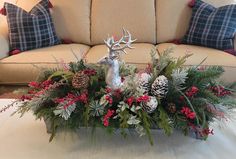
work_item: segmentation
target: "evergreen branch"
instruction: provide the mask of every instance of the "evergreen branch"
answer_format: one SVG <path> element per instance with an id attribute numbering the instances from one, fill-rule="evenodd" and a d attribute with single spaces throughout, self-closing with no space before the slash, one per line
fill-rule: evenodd
<path id="1" fill-rule="evenodd" d="M 0 113 L 2 113 L 14 106 L 14 105 L 18 103 L 17 99 L 16 101 L 15 101 L 1 109 L 0 108 Z"/>
<path id="2" fill-rule="evenodd" d="M 84 123 L 86 127 L 90 126 L 89 125 L 90 114 L 89 116 L 90 108 L 88 104 L 86 105 L 85 106 L 85 111 L 83 115 L 84 117 Z"/>
<path id="3" fill-rule="evenodd" d="M 153 138 L 151 134 L 150 127 L 150 123 L 149 125 L 150 122 L 148 120 L 148 114 L 145 112 L 141 110 L 142 111 L 138 111 L 141 112 L 140 117 L 141 117 L 143 126 L 146 131 L 146 133 L 148 137 L 149 141 L 151 145 L 154 145 Z"/>
<path id="4" fill-rule="evenodd" d="M 198 95 L 201 96 L 201 97 L 209 100 L 213 103 L 219 103 L 219 98 L 214 94 L 210 91 L 206 89 L 202 90 L 199 90 L 199 91 Z"/>
<path id="5" fill-rule="evenodd" d="M 166 135 L 170 136 L 172 133 L 172 129 L 170 124 L 168 115 L 162 107 L 163 106 L 159 106 L 158 108 L 159 114 L 158 124 L 159 128 L 162 128 L 165 132 Z"/>
<path id="6" fill-rule="evenodd" d="M 202 127 L 204 128 L 206 125 L 206 116 L 205 111 L 202 111 L 202 118 L 203 116 L 202 121 Z"/>

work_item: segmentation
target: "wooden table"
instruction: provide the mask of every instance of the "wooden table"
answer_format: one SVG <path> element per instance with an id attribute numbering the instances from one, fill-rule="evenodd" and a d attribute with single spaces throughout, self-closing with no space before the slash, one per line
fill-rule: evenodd
<path id="1" fill-rule="evenodd" d="M 19 116 L 10 117 L 10 114 L 15 110 L 12 108 L 4 113 L 0 114 L 0 159 L 146 159 L 207 159 L 234 159 L 236 155 L 236 123 L 229 121 L 225 123 L 228 126 L 220 127 L 216 124 L 213 125 L 215 136 L 210 136 L 207 141 L 196 140 L 192 138 L 183 136 L 180 132 L 175 132 L 171 137 L 167 137 L 160 131 L 151 131 L 154 137 L 155 145 L 151 146 L 146 138 L 140 138 L 136 135 L 127 137 L 126 139 L 119 135 L 112 135 L 110 136 L 101 130 L 97 130 L 96 138 L 92 139 L 90 135 L 90 131 L 83 129 L 78 131 L 78 133 L 61 133 L 54 139 L 52 143 L 48 143 L 49 136 L 46 132 L 43 121 L 35 121 L 33 115 L 30 113 L 26 114 L 23 118 L 19 118 Z M 10 102 L 10 100 L 4 100 L 4 99 L 0 101 L 0 108 Z"/>

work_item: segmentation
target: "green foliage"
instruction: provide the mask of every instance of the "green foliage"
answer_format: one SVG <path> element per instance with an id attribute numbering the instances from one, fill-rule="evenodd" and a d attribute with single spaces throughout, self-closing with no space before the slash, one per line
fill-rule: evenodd
<path id="1" fill-rule="evenodd" d="M 147 113 L 143 111 L 139 111 L 139 116 L 141 120 L 143 126 L 145 130 L 149 140 L 150 144 L 153 145 L 154 144 L 153 139 L 151 133 L 151 129 L 150 131 L 151 127 L 150 122 L 150 118 Z"/>
<path id="2" fill-rule="evenodd" d="M 196 86 L 200 88 L 202 88 L 206 87 L 209 83 L 214 82 L 214 80 L 218 78 L 224 73 L 224 69 L 222 67 L 218 66 L 210 66 L 205 69 L 206 70 L 198 71 L 196 67 L 193 67 L 189 69 L 188 74 L 188 80 L 186 84 L 188 86 Z"/>
<path id="3" fill-rule="evenodd" d="M 174 87 L 179 90 L 181 90 L 185 89 L 183 86 L 185 83 L 187 79 L 187 74 L 188 76 L 187 70 L 183 69 L 182 70 L 180 69 L 176 69 L 175 71 L 174 69 L 171 75 Z"/>
<path id="4" fill-rule="evenodd" d="M 159 112 L 158 118 L 158 122 L 157 120 L 158 126 L 158 127 L 164 130 L 165 134 L 169 135 L 168 136 L 172 134 L 172 132 L 173 132 L 171 123 L 167 113 L 166 112 L 160 105 L 158 108 L 158 114 Z"/>
<path id="5" fill-rule="evenodd" d="M 74 73 L 78 72 L 86 68 L 86 67 L 83 60 L 81 60 L 77 62 L 73 62 L 69 63 L 70 71 Z"/>
<path id="6" fill-rule="evenodd" d="M 104 113 L 104 106 L 99 103 L 99 101 L 92 101 L 89 106 L 90 107 L 89 111 L 92 116 L 94 117 L 98 117 L 103 115 Z"/>
<path id="7" fill-rule="evenodd" d="M 152 62 L 148 72 L 147 70 L 138 72 L 136 67 L 122 63 L 120 69 L 120 74 L 125 80 L 120 89 L 114 90 L 109 90 L 105 80 L 108 67 L 97 65 L 84 63 L 84 61 L 72 62 L 69 65 L 69 70 L 64 70 L 60 68 L 50 69 L 43 69 L 43 73 L 39 76 L 38 81 L 40 85 L 27 89 L 25 95 L 26 99 L 18 109 L 16 113 L 20 113 L 22 115 L 31 110 L 38 119 L 47 119 L 51 121 L 52 134 L 49 141 L 51 141 L 59 129 L 69 129 L 75 130 L 81 127 L 91 127 L 94 133 L 96 127 L 100 127 L 112 133 L 116 129 L 121 129 L 121 134 L 127 136 L 127 129 L 135 129 L 140 136 L 147 135 L 151 144 L 153 145 L 153 139 L 151 133 L 152 128 L 162 128 L 167 136 L 171 135 L 174 128 L 181 129 L 186 135 L 191 128 L 190 124 L 200 129 L 208 129 L 210 122 L 219 117 L 215 112 L 225 113 L 228 110 L 234 108 L 236 104 L 235 97 L 225 96 L 216 96 L 213 91 L 209 89 L 212 86 L 221 86 L 217 81 L 224 71 L 222 67 L 216 66 L 211 66 L 199 71 L 198 66 L 190 67 L 183 66 L 190 55 L 186 55 L 176 59 L 170 56 L 174 48 L 169 48 L 162 52 L 154 50 L 151 51 Z M 151 79 L 147 82 L 150 87 L 158 76 L 163 75 L 168 79 L 168 93 L 166 97 L 160 98 L 156 98 L 159 104 L 154 112 L 149 114 L 143 107 L 146 101 L 141 101 L 147 97 L 153 97 L 151 89 L 144 93 L 140 88 L 137 73 L 144 73 L 150 73 Z M 88 76 L 89 82 L 88 88 L 78 89 L 73 87 L 72 80 L 76 73 L 84 70 L 96 72 Z M 195 113 L 195 118 L 190 118 L 180 110 L 189 108 L 188 113 Z M 229 92 L 235 92 L 235 83 L 225 87 Z M 41 83 L 48 80 L 54 83 L 47 86 L 42 86 Z M 68 95 L 74 95 L 76 100 L 72 98 L 68 100 L 58 100 L 69 96 Z M 187 93 L 194 87 L 196 92 Z M 103 124 L 105 118 L 109 123 Z M 109 114 L 109 112 L 114 111 L 114 114 Z M 172 104 L 172 110 L 168 107 Z M 209 106 L 213 111 L 208 110 Z"/>

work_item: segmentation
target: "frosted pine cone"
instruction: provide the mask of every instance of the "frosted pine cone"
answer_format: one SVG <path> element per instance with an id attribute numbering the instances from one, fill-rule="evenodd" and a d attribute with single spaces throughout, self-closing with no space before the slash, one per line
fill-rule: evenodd
<path id="1" fill-rule="evenodd" d="M 168 92 L 168 80 L 165 76 L 161 75 L 162 76 L 157 77 L 155 81 L 153 82 L 151 90 L 151 93 L 155 96 L 161 99 L 162 98 L 164 98 Z"/>
<path id="2" fill-rule="evenodd" d="M 143 111 L 144 109 L 147 113 L 151 113 L 156 110 L 157 106 L 158 106 L 158 102 L 156 98 L 157 97 L 153 97 L 151 96 L 149 101 L 147 102 L 143 102 L 142 105 Z"/>
<path id="3" fill-rule="evenodd" d="M 151 78 L 151 75 L 147 73 L 140 73 L 142 74 L 138 74 L 136 77 L 137 81 L 137 83 L 140 89 L 144 91 L 144 94 L 147 94 L 150 90 L 151 86 L 149 82 Z"/>
<path id="4" fill-rule="evenodd" d="M 72 81 L 72 86 L 77 89 L 84 89 L 88 87 L 89 83 L 89 77 L 81 71 L 81 72 L 76 73 L 73 78 Z"/>

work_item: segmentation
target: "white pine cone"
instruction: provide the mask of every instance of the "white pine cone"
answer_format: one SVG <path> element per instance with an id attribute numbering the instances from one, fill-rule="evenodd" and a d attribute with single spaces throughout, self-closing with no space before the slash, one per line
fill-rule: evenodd
<path id="1" fill-rule="evenodd" d="M 168 80 L 165 76 L 161 75 L 162 76 L 157 77 L 155 81 L 153 82 L 151 90 L 151 93 L 155 96 L 161 99 L 162 98 L 164 98 L 168 92 Z"/>
<path id="2" fill-rule="evenodd" d="M 143 89 L 144 94 L 147 94 L 150 90 L 151 86 L 149 82 L 151 78 L 151 75 L 147 73 L 140 73 L 142 74 L 137 74 L 136 78 L 138 86 L 142 91 Z"/>
<path id="3" fill-rule="evenodd" d="M 144 109 L 147 113 L 151 113 L 155 111 L 158 105 L 158 101 L 157 101 L 156 97 L 150 96 L 150 100 L 147 102 L 143 102 L 142 105 L 143 111 Z"/>

